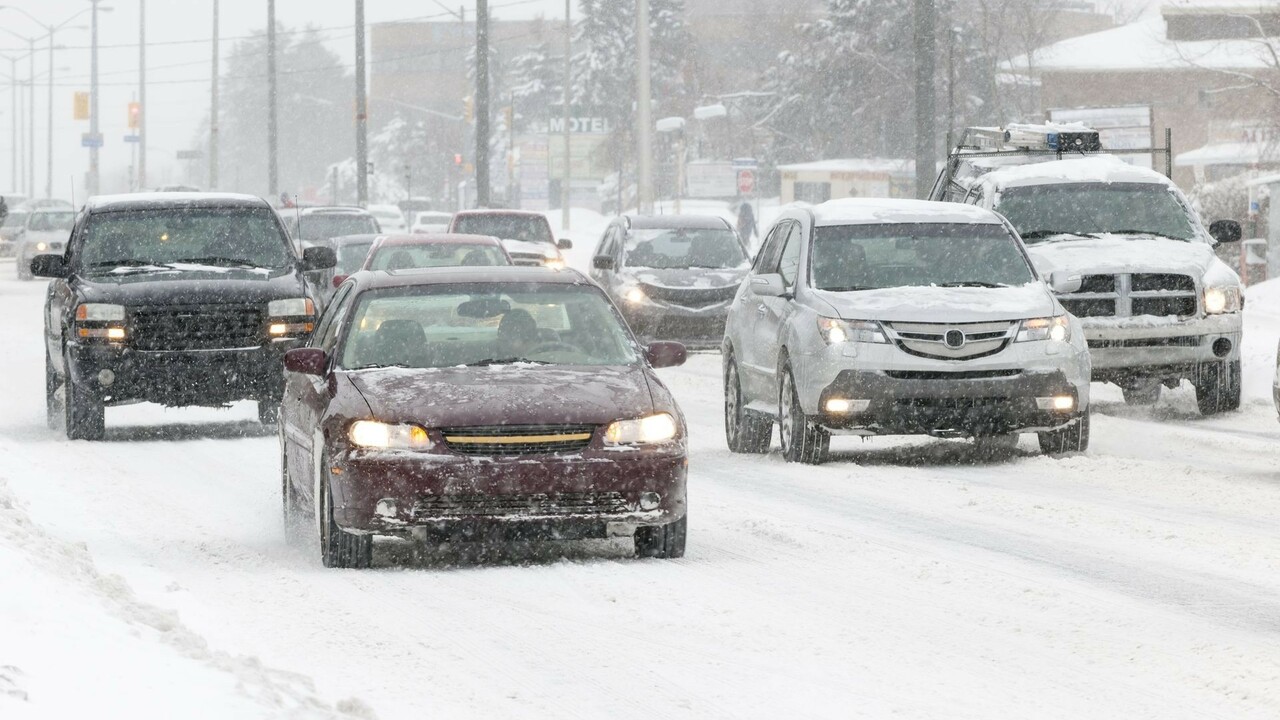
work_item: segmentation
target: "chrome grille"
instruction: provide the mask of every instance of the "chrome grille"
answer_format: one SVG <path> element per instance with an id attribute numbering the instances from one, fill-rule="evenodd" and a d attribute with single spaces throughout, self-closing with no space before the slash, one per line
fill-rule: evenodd
<path id="1" fill-rule="evenodd" d="M 1017 323 L 1009 321 L 983 323 L 945 324 L 923 323 L 885 323 L 889 338 L 903 351 L 916 356 L 938 359 L 965 360 L 980 358 L 1001 352 L 1016 332 Z M 954 347 L 946 343 L 947 335 L 958 331 L 963 337 L 963 343 Z"/>
<path id="2" fill-rule="evenodd" d="M 675 288 L 641 283 L 640 287 L 647 297 L 653 300 L 689 308 L 700 308 L 730 302 L 734 297 L 737 291 L 737 286 L 717 288 Z"/>
<path id="3" fill-rule="evenodd" d="M 557 516 L 622 514 L 631 511 L 624 496 L 617 492 L 572 492 L 568 493 L 533 493 L 500 495 L 478 494 L 453 494 L 421 497 L 412 507 L 411 516 L 415 519 L 462 517 L 551 517 Z"/>
<path id="4" fill-rule="evenodd" d="M 130 342 L 134 348 L 141 350 L 166 351 L 228 349 L 260 346 L 265 340 L 265 309 L 257 305 L 203 305 L 197 306 L 132 307 L 129 314 Z"/>
<path id="5" fill-rule="evenodd" d="M 589 446 L 596 429 L 596 425 L 577 424 L 569 425 L 474 426 L 441 429 L 447 446 L 453 452 L 465 455 L 498 456 L 512 456 L 536 454 L 560 454 L 580 452 Z"/>
<path id="6" fill-rule="evenodd" d="M 1164 316 L 1175 315 L 1185 317 L 1195 315 L 1200 307 L 1194 277 L 1170 273 L 1134 273 L 1111 275 L 1088 275 L 1084 277 L 1081 288 L 1078 292 L 1059 296 L 1060 301 L 1069 312 L 1078 317 L 1129 317 L 1145 315 Z"/>

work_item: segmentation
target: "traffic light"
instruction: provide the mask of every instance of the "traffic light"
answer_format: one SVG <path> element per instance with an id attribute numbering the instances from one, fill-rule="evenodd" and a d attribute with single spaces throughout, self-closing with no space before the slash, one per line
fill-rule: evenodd
<path id="1" fill-rule="evenodd" d="M 461 166 L 463 163 L 463 155 L 460 153 L 455 153 L 453 160 L 455 166 Z"/>
<path id="2" fill-rule="evenodd" d="M 140 102 L 130 102 L 128 105 L 128 128 L 134 130 L 140 129 L 142 108 Z"/>
<path id="3" fill-rule="evenodd" d="M 86 120 L 90 119 L 90 93 L 78 91 L 74 94 L 73 117 L 76 120 Z"/>
<path id="4" fill-rule="evenodd" d="M 468 124 L 474 121 L 474 99 L 470 96 L 464 97 L 464 119 Z"/>

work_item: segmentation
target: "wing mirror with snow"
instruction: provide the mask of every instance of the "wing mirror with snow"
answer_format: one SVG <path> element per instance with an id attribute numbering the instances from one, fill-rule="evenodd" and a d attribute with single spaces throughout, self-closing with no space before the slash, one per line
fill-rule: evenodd
<path id="1" fill-rule="evenodd" d="M 1065 271 L 1055 271 L 1050 274 L 1049 279 L 1049 284 L 1054 293 L 1059 294 L 1069 294 L 1078 292 L 1081 288 L 1083 283 L 1083 276 Z"/>

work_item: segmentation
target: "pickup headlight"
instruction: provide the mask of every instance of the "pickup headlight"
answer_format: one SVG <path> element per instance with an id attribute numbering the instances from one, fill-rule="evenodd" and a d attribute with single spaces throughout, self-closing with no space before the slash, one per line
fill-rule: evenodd
<path id="1" fill-rule="evenodd" d="M 272 338 L 291 337 L 310 333 L 314 328 L 315 305 L 310 298 L 292 298 L 272 301 L 268 303 L 268 314 L 270 318 L 268 328 L 268 333 Z"/>
<path id="2" fill-rule="evenodd" d="M 105 322 L 123 322 L 125 318 L 125 309 L 123 305 L 99 303 L 85 303 L 78 306 L 76 312 L 76 321 Z"/>
<path id="3" fill-rule="evenodd" d="M 105 340 L 114 343 L 124 342 L 127 334 L 123 325 L 125 318 L 125 309 L 123 305 L 100 303 L 85 303 L 77 306 L 75 315 L 76 321 L 76 336 L 85 339 Z"/>
<path id="4" fill-rule="evenodd" d="M 1242 309 L 1242 295 L 1239 287 L 1210 287 L 1205 289 L 1203 300 L 1205 312 L 1209 314 L 1218 314 L 1238 312 Z"/>
<path id="5" fill-rule="evenodd" d="M 289 317 L 314 316 L 315 312 L 314 303 L 308 298 L 293 298 L 289 299 L 275 300 L 268 303 L 268 314 L 272 317 Z"/>
<path id="6" fill-rule="evenodd" d="M 1022 342 L 1052 340 L 1062 342 L 1070 341 L 1071 333 L 1068 317 L 1066 315 L 1046 318 L 1039 318 L 1023 320 L 1015 338 L 1015 342 Z"/>
<path id="7" fill-rule="evenodd" d="M 427 429 L 413 424 L 389 424 L 376 421 L 361 420 L 352 423 L 348 430 L 348 439 L 354 445 L 362 448 L 373 449 L 412 450 L 425 450 L 430 448 L 432 444 Z"/>
<path id="8" fill-rule="evenodd" d="M 889 342 L 879 323 L 872 321 L 849 321 L 838 319 L 820 317 L 817 321 L 819 332 L 828 345 L 834 345 L 848 342 L 885 344 Z"/>
<path id="9" fill-rule="evenodd" d="M 678 426 L 674 417 L 667 413 L 660 413 L 639 419 L 619 421 L 610 424 L 606 430 L 604 439 L 607 445 L 629 445 L 658 443 L 672 440 L 678 434 Z"/>

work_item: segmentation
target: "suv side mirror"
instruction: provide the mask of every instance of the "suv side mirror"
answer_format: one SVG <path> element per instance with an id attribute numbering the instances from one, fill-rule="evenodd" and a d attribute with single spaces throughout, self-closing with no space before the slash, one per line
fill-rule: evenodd
<path id="1" fill-rule="evenodd" d="M 1065 271 L 1055 271 L 1050 274 L 1049 280 L 1049 284 L 1054 293 L 1059 294 L 1069 294 L 1077 292 L 1081 289 L 1083 282 L 1083 278 L 1080 274 L 1075 274 Z"/>
<path id="2" fill-rule="evenodd" d="M 658 341 L 645 346 L 645 358 L 654 369 L 681 366 L 687 361 L 687 351 L 684 345 L 678 342 L 664 341 Z"/>
<path id="3" fill-rule="evenodd" d="M 766 274 L 754 276 L 750 278 L 750 289 L 755 295 L 767 297 L 780 297 L 786 294 L 786 290 L 785 283 L 781 275 L 776 274 Z"/>
<path id="4" fill-rule="evenodd" d="M 561 250 L 568 250 L 572 249 L 573 245 L 572 241 L 567 239 L 559 239 L 556 244 L 557 248 Z"/>
<path id="5" fill-rule="evenodd" d="M 327 353 L 317 348 L 296 348 L 287 351 L 284 356 L 284 366 L 287 371 L 302 374 L 318 376 L 324 376 L 328 361 Z"/>
<path id="6" fill-rule="evenodd" d="M 30 268 L 33 275 L 37 277 L 59 279 L 68 277 L 70 269 L 63 255 L 46 255 L 36 255 L 30 262 Z"/>
<path id="7" fill-rule="evenodd" d="M 326 270 L 335 267 L 337 263 L 336 252 L 331 248 L 327 247 L 313 246 L 304 249 L 302 255 L 302 263 L 304 271 Z"/>
<path id="8" fill-rule="evenodd" d="M 593 268 L 601 270 L 613 270 L 615 266 L 614 258 L 607 255 L 598 255 L 593 258 Z"/>
<path id="9" fill-rule="evenodd" d="M 1242 230 L 1240 225 L 1237 221 L 1231 220 L 1218 220 L 1210 224 L 1209 231 L 1211 236 L 1217 241 L 1221 243 L 1225 243 L 1238 242 L 1242 237 Z"/>

